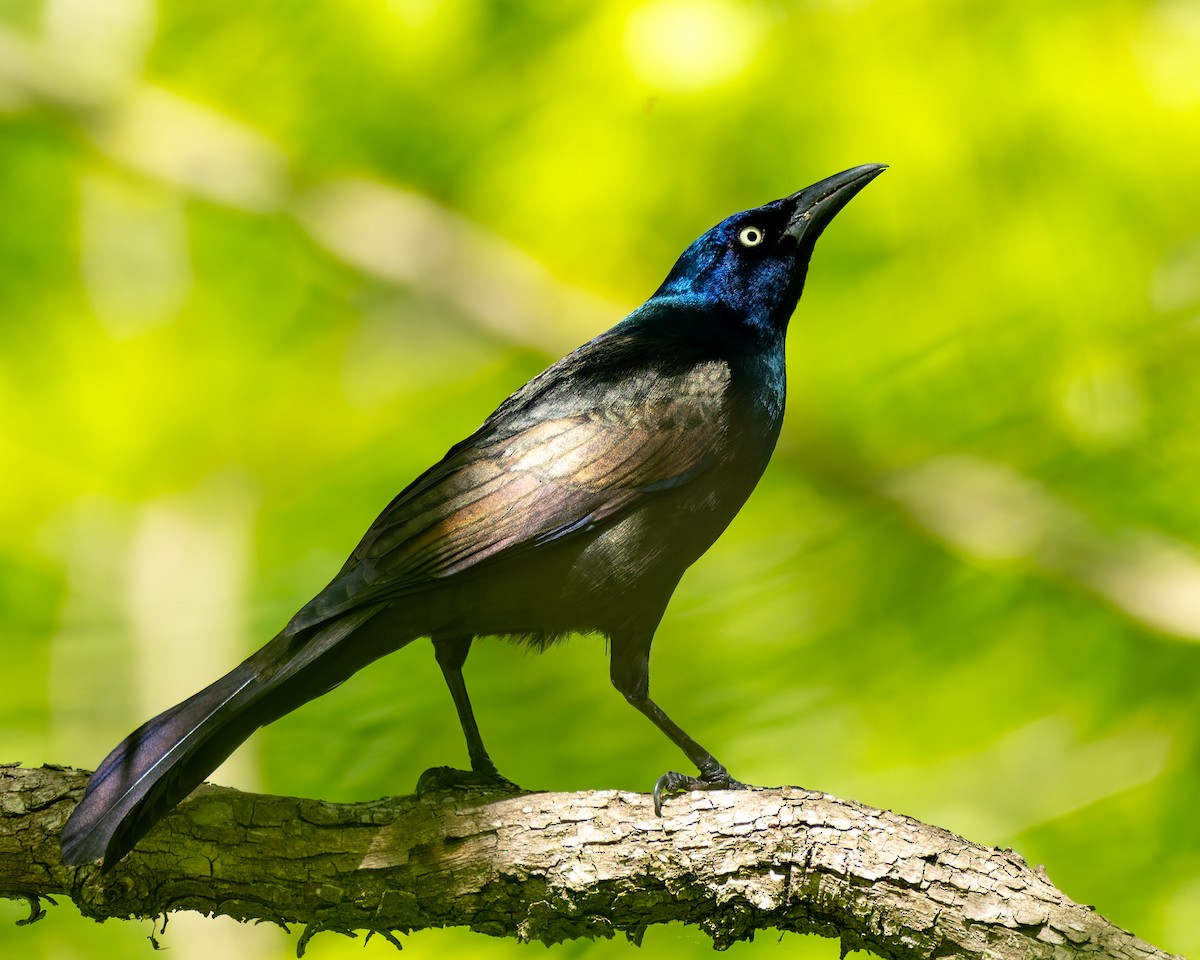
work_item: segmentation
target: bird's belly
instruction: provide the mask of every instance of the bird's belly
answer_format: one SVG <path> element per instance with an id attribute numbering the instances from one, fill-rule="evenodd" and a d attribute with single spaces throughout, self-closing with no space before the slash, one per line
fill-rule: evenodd
<path id="1" fill-rule="evenodd" d="M 686 488 L 663 492 L 594 531 L 583 531 L 448 579 L 421 604 L 437 623 L 431 632 L 529 636 L 540 643 L 568 633 L 599 631 L 606 634 L 633 621 L 649 619 L 656 623 L 684 571 L 712 545 L 745 501 L 758 478 L 758 473 L 723 478 L 718 471 L 706 482 L 688 484 Z"/>

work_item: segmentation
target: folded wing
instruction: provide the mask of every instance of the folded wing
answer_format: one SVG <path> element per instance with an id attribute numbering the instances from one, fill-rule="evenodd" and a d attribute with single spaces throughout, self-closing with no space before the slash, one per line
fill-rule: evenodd
<path id="1" fill-rule="evenodd" d="M 724 428 L 730 370 L 722 360 L 683 356 L 643 337 L 609 336 L 577 351 L 508 399 L 476 433 L 451 449 L 444 459 L 411 484 L 378 517 L 334 581 L 296 616 L 288 630 L 300 629 L 368 603 L 399 597 L 488 561 L 595 528 L 649 497 L 687 483 L 712 465 Z M 607 390 L 579 390 L 580 380 L 595 380 L 601 370 Z"/>

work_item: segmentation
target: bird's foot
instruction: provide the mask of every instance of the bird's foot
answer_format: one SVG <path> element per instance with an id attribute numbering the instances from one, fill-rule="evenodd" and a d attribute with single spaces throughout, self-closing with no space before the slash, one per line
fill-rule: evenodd
<path id="1" fill-rule="evenodd" d="M 488 788 L 496 792 L 515 793 L 524 793 L 521 787 L 499 774 L 493 765 L 469 770 L 462 770 L 446 766 L 435 767 L 425 770 L 418 779 L 416 790 L 418 796 L 451 789 Z"/>
<path id="2" fill-rule="evenodd" d="M 668 771 L 656 781 L 653 792 L 654 807 L 656 816 L 662 817 L 663 800 L 672 795 L 697 790 L 732 790 L 753 789 L 749 785 L 733 779 L 719 762 L 711 769 L 702 771 L 699 777 L 686 775 L 675 771 Z"/>

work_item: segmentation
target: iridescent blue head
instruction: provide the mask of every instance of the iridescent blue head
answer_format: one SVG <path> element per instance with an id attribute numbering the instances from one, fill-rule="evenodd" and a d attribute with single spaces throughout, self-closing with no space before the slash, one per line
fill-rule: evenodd
<path id="1" fill-rule="evenodd" d="M 815 242 L 829 221 L 869 182 L 886 168 L 883 164 L 866 164 L 841 172 L 785 198 L 733 215 L 711 229 L 686 248 L 654 298 L 679 298 L 724 306 L 753 328 L 783 333 L 800 296 Z"/>

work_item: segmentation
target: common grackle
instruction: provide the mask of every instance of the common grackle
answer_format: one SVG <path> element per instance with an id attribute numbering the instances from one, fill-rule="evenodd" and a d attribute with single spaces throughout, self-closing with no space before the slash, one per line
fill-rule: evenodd
<path id="1" fill-rule="evenodd" d="M 785 330 L 801 293 L 816 238 L 841 208 L 885 167 L 874 163 L 846 170 L 783 199 L 729 217 L 689 245 L 653 296 L 621 322 L 553 365 L 505 400 L 483 425 L 403 490 L 380 514 L 332 582 L 299 611 L 276 637 L 221 679 L 139 727 L 105 758 L 62 832 L 62 860 L 71 865 L 102 858 L 106 870 L 258 728 L 324 694 L 369 663 L 421 637 L 430 637 L 467 741 L 472 771 L 436 768 L 421 777 L 426 788 L 462 781 L 506 785 L 483 746 L 460 672 L 475 636 L 509 635 L 540 649 L 571 632 L 599 632 L 610 640 L 610 677 L 615 687 L 677 745 L 700 772 L 698 777 L 668 771 L 654 785 L 656 813 L 666 795 L 692 789 L 742 788 L 722 766 L 649 698 L 649 654 L 655 629 L 682 574 L 715 541 L 753 490 L 776 444 L 785 405 Z"/>

